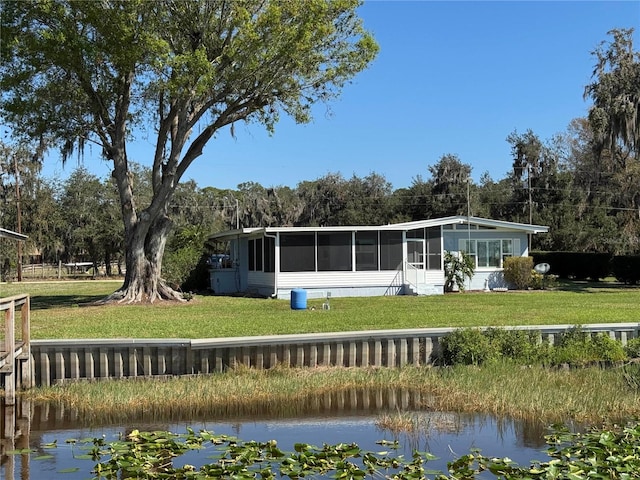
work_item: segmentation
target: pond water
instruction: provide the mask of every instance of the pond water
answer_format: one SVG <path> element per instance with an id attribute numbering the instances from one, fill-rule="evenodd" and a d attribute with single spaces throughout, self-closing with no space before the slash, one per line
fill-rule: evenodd
<path id="1" fill-rule="evenodd" d="M 49 404 L 33 404 L 20 400 L 15 408 L 9 409 L 1 406 L 0 415 L 2 419 L 0 479 L 6 480 L 35 480 L 57 478 L 72 480 L 91 479 L 95 461 L 80 458 L 85 452 L 80 444 L 66 443 L 70 439 L 78 440 L 104 437 L 108 441 L 116 440 L 134 429 L 145 430 L 166 430 L 175 433 L 185 433 L 188 426 L 197 430 L 205 429 L 216 434 L 233 435 L 244 441 L 254 440 L 259 441 L 276 440 L 281 450 L 292 451 L 295 443 L 307 443 L 321 447 L 323 444 L 356 443 L 364 450 L 377 452 L 388 448 L 375 443 L 380 440 L 397 441 L 401 444 L 397 454 L 410 458 L 414 450 L 433 453 L 439 460 L 428 461 L 427 468 L 446 471 L 446 463 L 467 453 L 472 449 L 480 449 L 484 455 L 510 458 L 522 465 L 528 465 L 531 460 L 546 460 L 544 436 L 548 431 L 543 424 L 521 422 L 484 416 L 422 410 L 410 404 L 405 408 L 349 408 L 313 409 L 305 412 L 297 410 L 294 416 L 287 414 L 288 409 L 276 409 L 272 412 L 220 414 L 190 418 L 186 416 L 170 418 L 142 418 L 115 423 L 103 420 L 82 419 L 74 410 Z M 411 432 L 398 432 L 383 426 L 382 419 L 399 417 L 411 419 L 415 429 Z M 174 464 L 181 465 L 186 463 L 197 466 L 213 461 L 205 458 L 213 452 L 195 451 L 179 457 Z M 45 448 L 55 442 L 57 448 Z M 27 448 L 29 453 L 18 453 Z M 14 428 L 13 439 L 9 433 Z"/>

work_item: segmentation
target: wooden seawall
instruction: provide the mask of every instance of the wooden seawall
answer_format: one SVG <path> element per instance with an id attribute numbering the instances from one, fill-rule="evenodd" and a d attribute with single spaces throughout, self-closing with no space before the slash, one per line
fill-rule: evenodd
<path id="1" fill-rule="evenodd" d="M 400 367 L 404 365 L 428 365 L 438 351 L 440 338 L 454 330 L 452 327 L 427 329 L 390 330 L 207 339 L 110 339 L 38 340 L 31 341 L 32 374 L 36 385 L 49 385 L 82 379 L 98 379 L 206 374 L 224 371 L 239 365 L 258 369 L 271 368 L 277 365 L 300 367 L 330 366 L 361 367 L 371 366 Z M 582 330 L 591 334 L 604 333 L 624 344 L 630 339 L 640 336 L 640 323 L 594 324 L 580 326 Z M 541 341 L 553 343 L 555 338 L 574 325 L 512 327 L 512 328 L 538 331 Z"/>

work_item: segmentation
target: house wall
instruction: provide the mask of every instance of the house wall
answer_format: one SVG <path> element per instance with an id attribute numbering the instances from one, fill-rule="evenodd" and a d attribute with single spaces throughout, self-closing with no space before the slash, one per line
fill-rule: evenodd
<path id="1" fill-rule="evenodd" d="M 250 271 L 248 274 L 248 282 L 247 293 L 260 295 L 266 297 L 275 295 L 277 293 L 275 287 L 275 272 L 256 272 Z"/>
<path id="2" fill-rule="evenodd" d="M 278 274 L 278 298 L 290 299 L 291 289 L 300 288 L 306 289 L 308 298 L 324 298 L 329 291 L 333 297 L 398 295 L 404 293 L 402 271 L 359 271 L 357 272 L 286 272 Z"/>
<path id="3" fill-rule="evenodd" d="M 480 229 L 468 231 L 464 230 L 443 230 L 444 234 L 444 251 L 459 251 L 459 244 L 460 240 L 474 239 L 479 240 L 506 239 L 512 239 L 514 247 L 514 256 L 528 256 L 528 241 L 527 234 L 521 232 L 506 230 L 485 230 Z M 501 268 L 477 268 L 472 278 L 467 284 L 465 288 L 468 290 L 481 290 L 507 287 Z"/>
<path id="4" fill-rule="evenodd" d="M 247 249 L 248 239 L 244 238 L 239 238 L 230 242 L 230 256 L 233 263 L 233 267 L 229 269 L 209 269 L 210 285 L 210 289 L 217 294 L 232 294 L 246 291 L 248 287 L 248 272 L 246 268 L 248 264 L 248 254 Z"/>
<path id="5" fill-rule="evenodd" d="M 302 288 L 306 290 L 308 298 L 325 298 L 328 292 L 334 297 L 357 296 L 372 296 L 414 294 L 427 295 L 442 294 L 444 290 L 444 272 L 440 270 L 431 270 L 423 271 L 425 278 L 417 292 L 406 286 L 408 279 L 403 277 L 402 271 L 281 272 L 251 272 L 247 271 L 248 259 L 248 237 L 241 237 L 231 243 L 231 256 L 234 261 L 234 270 L 211 270 L 211 289 L 217 293 L 231 293 L 244 292 L 266 296 L 276 296 L 282 299 L 289 299 L 293 288 Z M 528 239 L 526 233 L 506 229 L 497 230 L 471 229 L 471 239 L 483 240 L 498 239 L 513 239 L 514 255 L 526 256 L 528 252 Z M 493 289 L 506 287 L 501 268 L 478 268 L 466 287 L 469 290 Z M 443 251 L 459 251 L 459 241 L 470 238 L 467 229 L 453 230 L 443 229 Z M 276 265 L 280 256 L 276 253 Z"/>

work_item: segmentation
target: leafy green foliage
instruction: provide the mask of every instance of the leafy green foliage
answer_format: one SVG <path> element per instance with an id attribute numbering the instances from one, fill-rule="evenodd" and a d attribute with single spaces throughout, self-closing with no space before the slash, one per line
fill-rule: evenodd
<path id="1" fill-rule="evenodd" d="M 163 275 L 166 281 L 175 288 L 186 290 L 205 290 L 208 282 L 208 271 L 206 267 L 206 257 L 203 253 L 205 241 L 209 233 L 197 224 L 193 226 L 186 227 L 175 233 L 171 238 L 167 247 L 163 261 Z M 188 285 L 186 282 L 191 279 Z"/>
<path id="2" fill-rule="evenodd" d="M 628 340 L 625 346 L 625 351 L 626 355 L 630 358 L 640 358 L 640 337 L 636 337 Z"/>
<path id="3" fill-rule="evenodd" d="M 494 328 L 488 328 L 482 333 L 489 339 L 490 343 L 496 351 L 499 358 L 508 360 L 524 365 L 540 364 L 545 365 L 550 363 L 552 348 L 551 344 L 539 342 L 539 335 L 536 331 Z"/>
<path id="4" fill-rule="evenodd" d="M 559 338 L 556 344 L 553 359 L 554 364 L 566 364 L 578 366 L 596 362 L 621 362 L 627 358 L 624 348 L 621 343 L 602 333 L 598 333 L 591 336 L 581 328 L 577 326 L 563 333 Z"/>
<path id="5" fill-rule="evenodd" d="M 501 359 L 524 365 L 538 364 L 547 365 L 557 365 L 566 364 L 576 366 L 582 366 L 599 362 L 618 363 L 627 359 L 627 353 L 621 342 L 617 341 L 602 333 L 590 335 L 579 327 L 573 327 L 559 336 L 555 345 L 540 341 L 538 333 L 533 331 L 490 328 L 484 330 L 467 328 L 455 330 L 441 339 L 441 362 L 447 365 L 478 365 L 489 361 Z"/>
<path id="6" fill-rule="evenodd" d="M 464 252 L 455 252 L 457 253 L 446 251 L 444 258 L 445 284 L 444 288 L 445 292 L 452 292 L 456 288 L 463 292 L 465 288 L 464 284 L 466 280 L 472 277 L 475 269 L 475 266 L 473 258 Z"/>
<path id="7" fill-rule="evenodd" d="M 356 14 L 358 0 L 287 2 L 274 1 L 214 2 L 205 1 L 177 2 L 170 1 L 80 2 L 57 0 L 50 2 L 3 2 L 0 75 L 0 115 L 16 136 L 39 141 L 43 148 L 58 147 L 64 159 L 90 142 L 100 146 L 105 160 L 113 163 L 113 175 L 120 199 L 125 241 L 126 275 L 123 287 L 109 298 L 114 301 L 143 302 L 180 297 L 161 280 L 162 259 L 171 224 L 169 205 L 186 170 L 221 129 L 229 127 L 233 136 L 235 122 L 259 123 L 272 133 L 282 113 L 303 124 L 311 121 L 312 105 L 337 98 L 346 84 L 375 58 L 379 47 Z M 125 148 L 133 133 L 147 127 L 156 132 L 155 147 L 150 150 L 152 197 L 149 203 L 140 201 Z"/>
<path id="8" fill-rule="evenodd" d="M 640 104 L 639 100 L 640 84 L 640 52 L 633 50 L 633 28 L 629 29 L 615 29 L 608 32 L 612 39 L 601 43 L 593 53 L 596 63 L 593 74 L 593 82 L 585 87 L 584 96 L 592 99 L 593 105 L 589 112 L 589 121 L 600 150 L 607 149 L 612 152 L 621 146 L 627 147 L 631 153 L 640 151 Z"/>
<path id="9" fill-rule="evenodd" d="M 536 290 L 540 290 L 556 288 L 558 284 L 557 281 L 558 277 L 553 274 L 541 274 L 532 269 L 531 275 L 531 279 L 530 288 Z"/>
<path id="10" fill-rule="evenodd" d="M 504 279 L 509 283 L 513 285 L 518 289 L 522 290 L 528 288 L 531 284 L 532 280 L 533 258 L 531 257 L 509 257 L 504 260 Z"/>
<path id="11" fill-rule="evenodd" d="M 458 329 L 442 338 L 440 342 L 442 359 L 443 363 L 447 365 L 463 364 L 466 365 L 478 365 L 497 357 L 497 351 L 488 338 L 480 329 Z"/>
<path id="12" fill-rule="evenodd" d="M 532 461 L 528 466 L 520 466 L 507 457 L 487 457 L 478 450 L 459 456 L 448 463 L 447 472 L 428 470 L 425 465 L 435 457 L 427 452 L 415 451 L 411 458 L 405 458 L 390 451 L 372 452 L 363 450 L 356 444 L 337 444 L 318 447 L 304 443 L 295 444 L 293 453 L 282 451 L 275 440 L 263 442 L 247 441 L 206 431 L 195 432 L 189 428 L 184 435 L 161 431 L 151 432 L 132 431 L 124 440 L 106 443 L 101 437 L 79 441 L 91 452 L 85 457 L 97 460 L 93 472 L 100 478 L 125 478 L 152 479 L 166 478 L 203 480 L 209 478 L 298 478 L 318 476 L 355 479 L 382 476 L 399 480 L 429 479 L 438 480 L 471 480 L 492 478 L 508 480 L 538 480 L 561 479 L 576 480 L 591 478 L 632 480 L 640 478 L 640 423 L 621 427 L 593 428 L 584 433 L 570 433 L 566 427 L 558 426 L 546 437 L 548 461 Z M 172 460 L 192 450 L 201 450 L 215 460 L 198 468 L 192 465 L 174 466 Z M 379 441 L 384 446 L 389 442 Z"/>

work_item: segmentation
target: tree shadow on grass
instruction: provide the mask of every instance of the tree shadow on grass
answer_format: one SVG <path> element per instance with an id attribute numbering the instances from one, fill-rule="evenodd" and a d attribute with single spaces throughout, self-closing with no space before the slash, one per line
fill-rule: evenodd
<path id="1" fill-rule="evenodd" d="M 93 303 L 105 298 L 105 295 L 101 294 L 102 295 L 53 295 L 49 296 L 45 295 L 40 295 L 31 297 L 30 308 L 32 310 L 44 310 L 52 308 L 69 307 L 79 307 L 92 305 Z"/>
<path id="2" fill-rule="evenodd" d="M 615 281 L 611 281 L 607 280 L 603 281 L 577 280 L 558 280 L 556 289 L 564 291 L 567 291 L 579 293 L 591 293 L 598 292 L 602 293 L 629 290 L 638 290 L 640 286 L 636 285 L 630 285 Z"/>

